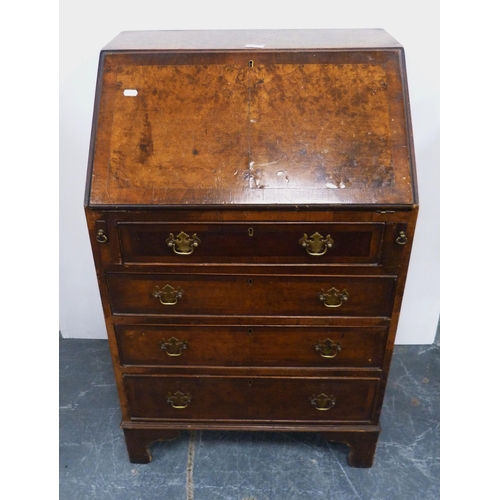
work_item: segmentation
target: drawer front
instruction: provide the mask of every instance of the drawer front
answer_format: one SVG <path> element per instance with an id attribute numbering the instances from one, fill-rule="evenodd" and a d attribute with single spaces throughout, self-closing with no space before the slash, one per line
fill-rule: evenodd
<path id="1" fill-rule="evenodd" d="M 114 314 L 193 315 L 241 315 L 258 316 L 275 315 L 298 316 L 380 316 L 387 317 L 391 316 L 396 277 L 324 276 L 244 275 L 181 274 L 161 275 L 109 273 L 107 278 L 111 307 Z"/>
<path id="2" fill-rule="evenodd" d="M 118 224 L 123 261 L 127 263 L 149 263 L 153 264 L 172 263 L 307 263 L 330 264 L 377 264 L 380 259 L 380 250 L 384 227 L 383 223 L 332 224 L 322 223 L 299 224 L 293 223 L 196 223 L 124 223 Z"/>
<path id="3" fill-rule="evenodd" d="M 387 334 L 387 327 L 375 327 L 347 328 L 343 327 L 255 326 L 154 326 L 150 325 L 138 326 L 116 325 L 115 330 L 122 365 L 176 366 L 181 365 L 222 366 L 328 367 L 381 367 Z"/>
<path id="4" fill-rule="evenodd" d="M 131 419 L 202 420 L 255 420 L 294 421 L 298 420 L 323 421 L 370 421 L 378 383 L 378 379 L 348 379 L 261 377 L 170 376 L 156 376 L 126 375 L 124 378 Z"/>

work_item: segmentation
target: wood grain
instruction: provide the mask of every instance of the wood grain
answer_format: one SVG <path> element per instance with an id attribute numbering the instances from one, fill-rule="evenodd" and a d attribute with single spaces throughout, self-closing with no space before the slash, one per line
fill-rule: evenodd
<path id="1" fill-rule="evenodd" d="M 321 264 L 375 264 L 379 262 L 384 225 L 380 223 L 376 224 L 276 224 L 254 223 L 197 224 L 172 222 L 168 223 L 152 223 L 118 223 L 123 260 L 127 263 L 174 263 L 179 264 L 202 263 L 228 263 Z M 201 241 L 190 255 L 177 254 L 166 244 L 170 234 L 177 235 L 184 232 L 191 236 L 195 235 Z M 317 232 L 324 237 L 330 236 L 333 242 L 323 255 L 313 256 L 299 243 L 306 233 L 309 238 Z"/>
<path id="2" fill-rule="evenodd" d="M 168 420 L 185 419 L 206 421 L 220 419 L 229 420 L 238 420 L 311 421 L 349 422 L 370 423 L 375 395 L 378 383 L 378 379 L 322 378 L 240 377 L 190 376 L 150 376 L 126 375 L 125 382 L 132 419 L 164 419 Z M 334 396 L 336 402 L 334 407 L 329 410 L 317 410 L 309 398 L 323 393 Z M 166 401 L 167 394 L 178 392 L 192 396 L 192 401 L 186 408 L 176 409 Z"/>
<path id="3" fill-rule="evenodd" d="M 179 325 L 116 325 L 115 328 L 122 365 L 163 366 L 231 366 L 235 367 L 250 366 L 316 367 L 328 368 L 381 367 L 387 331 L 386 327 L 347 328 L 343 327 L 292 327 L 252 325 L 240 326 L 202 326 L 198 327 Z M 188 344 L 180 356 L 169 356 L 161 344 L 172 338 Z M 323 343 L 328 339 L 340 345 L 340 349 L 333 358 L 322 357 L 316 347 L 318 343 Z"/>
<path id="4" fill-rule="evenodd" d="M 220 205 L 332 203 L 361 204 L 372 203 L 409 204 L 413 202 L 408 138 L 406 132 L 398 53 L 360 53 L 354 58 L 342 53 L 316 54 L 292 52 L 278 55 L 229 53 L 191 56 L 151 54 L 140 59 L 137 54 L 109 54 L 104 57 L 101 75 L 103 96 L 99 110 L 100 128 L 96 139 L 90 198 L 91 205 L 119 204 L 124 205 Z M 137 96 L 124 95 L 125 90 L 136 90 Z"/>
<path id="5" fill-rule="evenodd" d="M 274 316 L 381 316 L 390 317 L 393 309 L 393 299 L 396 282 L 396 277 L 323 276 L 245 275 L 233 271 L 235 275 L 181 274 L 148 275 L 127 273 L 107 273 L 108 288 L 111 299 L 111 308 L 114 314 L 134 314 L 167 316 L 184 315 Z M 326 307 L 318 297 L 321 290 L 328 291 L 333 287 L 340 291 L 347 290 L 350 298 L 339 307 L 334 308 Z M 182 298 L 173 306 L 161 304 L 159 299 L 154 297 L 153 293 L 157 288 L 162 289 L 167 285 L 183 291 Z"/>
<path id="6" fill-rule="evenodd" d="M 131 462 L 146 463 L 152 460 L 148 445 L 157 440 L 175 438 L 181 429 L 321 432 L 326 439 L 344 442 L 351 448 L 347 462 L 354 467 L 371 467 L 380 430 L 379 423 L 401 307 L 418 212 L 418 199 L 405 64 L 403 48 L 383 30 L 229 30 L 223 31 L 123 32 L 102 51 L 100 57 L 85 200 L 85 210 L 122 413 L 122 423 Z M 310 256 L 299 242 L 315 233 L 332 238 L 324 255 Z M 197 238 L 197 246 L 190 255 L 177 255 L 168 244 L 182 232 Z M 169 285 L 182 292 L 175 305 L 161 304 L 157 291 Z M 339 307 L 326 307 L 320 296 L 332 288 L 347 294 Z M 186 408 L 174 408 L 168 398 L 177 391 L 191 394 Z M 333 359 L 320 356 L 321 345 L 330 343 L 337 350 Z M 333 406 L 318 410 L 310 401 L 318 398 Z M 168 356 L 180 341 L 184 350 Z"/>

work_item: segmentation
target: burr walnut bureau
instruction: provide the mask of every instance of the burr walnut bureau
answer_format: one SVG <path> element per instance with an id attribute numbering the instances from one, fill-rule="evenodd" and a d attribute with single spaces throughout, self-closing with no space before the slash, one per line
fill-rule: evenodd
<path id="1" fill-rule="evenodd" d="M 379 422 L 408 267 L 418 205 L 408 95 L 403 48 L 383 30 L 192 31 L 124 32 L 103 49 L 100 56 L 85 205 L 86 214 L 122 412 L 122 425 L 131 462 L 150 462 L 150 443 L 175 438 L 181 430 L 299 431 L 320 433 L 327 439 L 349 445 L 348 463 L 356 467 L 371 467 L 380 430 Z"/>

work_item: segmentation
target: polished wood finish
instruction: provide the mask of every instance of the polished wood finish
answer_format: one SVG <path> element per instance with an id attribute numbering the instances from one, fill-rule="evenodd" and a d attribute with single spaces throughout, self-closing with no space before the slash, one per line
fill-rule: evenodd
<path id="1" fill-rule="evenodd" d="M 385 226 L 383 223 L 332 224 L 256 223 L 212 223 L 198 224 L 178 222 L 168 223 L 122 223 L 118 225 L 123 261 L 127 263 L 149 263 L 153 264 L 188 263 L 258 263 L 281 264 L 291 263 L 304 264 L 377 264 L 380 256 L 380 247 Z M 170 234 L 176 236 L 182 232 L 196 236 L 201 241 L 190 256 L 177 254 L 166 244 Z M 312 256 L 299 242 L 306 233 L 309 238 L 315 233 L 331 237 L 333 244 L 322 256 Z"/>
<path id="2" fill-rule="evenodd" d="M 414 201 L 405 110 L 405 91 L 402 78 L 401 50 L 376 50 L 368 46 L 365 50 L 301 52 L 297 47 L 293 50 L 255 52 L 243 49 L 211 53 L 195 51 L 103 52 L 101 59 L 101 98 L 98 113 L 100 125 L 96 136 L 90 194 L 91 205 L 135 205 L 204 206 L 208 204 L 237 205 L 351 204 L 382 203 L 411 205 Z M 305 41 L 297 33 L 297 44 Z"/>
<path id="3" fill-rule="evenodd" d="M 354 316 L 390 316 L 392 309 L 392 301 L 396 281 L 396 277 L 370 277 L 323 276 L 241 275 L 153 274 L 107 273 L 107 281 L 110 294 L 111 309 L 114 314 L 195 315 L 266 316 L 272 315 L 291 316 L 325 315 Z M 338 308 L 328 308 L 321 302 L 319 295 L 322 290 L 327 291 L 332 288 L 349 291 L 349 299 Z M 168 285 L 183 291 L 182 296 L 174 306 L 164 305 L 153 294 L 157 288 L 161 289 Z"/>
<path id="4" fill-rule="evenodd" d="M 149 445 L 156 440 L 173 439 L 181 429 L 318 431 L 327 439 L 346 443 L 351 449 L 347 462 L 354 467 L 370 467 L 380 430 L 379 422 L 417 217 L 418 203 L 403 48 L 382 30 L 123 32 L 101 52 L 85 208 L 122 412 L 122 424 L 131 462 L 150 462 Z"/>
<path id="5" fill-rule="evenodd" d="M 131 419 L 151 420 L 149 419 L 204 421 L 218 420 L 229 421 L 239 420 L 256 422 L 271 420 L 277 422 L 313 421 L 349 422 L 370 423 L 372 415 L 379 378 L 365 379 L 345 378 L 261 377 L 198 376 L 126 375 L 125 382 Z M 335 399 L 335 406 L 328 410 L 318 410 L 311 402 L 311 398 L 321 394 L 332 395 Z M 182 408 L 175 408 L 167 402 L 167 394 L 178 392 L 191 395 L 191 402 Z"/>
<path id="6" fill-rule="evenodd" d="M 379 433 L 377 430 L 372 431 L 368 430 L 362 430 L 364 431 L 352 432 L 340 432 L 322 433 L 323 437 L 329 441 L 342 442 L 348 445 L 350 449 L 347 459 L 349 465 L 358 468 L 370 468 L 373 464 Z"/>
<path id="7" fill-rule="evenodd" d="M 152 460 L 152 455 L 149 448 L 152 443 L 158 441 L 166 441 L 176 439 L 180 433 L 179 431 L 168 431 L 164 429 L 135 429 L 125 428 L 123 429 L 130 460 L 133 463 L 146 464 Z"/>
<path id="8" fill-rule="evenodd" d="M 205 366 L 264 366 L 346 368 L 381 368 L 387 331 L 387 327 L 359 327 L 355 328 L 319 326 L 313 327 L 289 326 L 234 325 L 202 326 L 197 327 L 174 325 L 116 325 L 115 330 L 122 366 L 180 366 L 184 365 Z M 177 356 L 169 355 L 163 344 L 172 338 L 187 343 L 187 347 Z M 318 346 L 328 340 L 341 347 L 331 354 L 325 349 L 323 353 L 335 357 L 325 357 Z"/>

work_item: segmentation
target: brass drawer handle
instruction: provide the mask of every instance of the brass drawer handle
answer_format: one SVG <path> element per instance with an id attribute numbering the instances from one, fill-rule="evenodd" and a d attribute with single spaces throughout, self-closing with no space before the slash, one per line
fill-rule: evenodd
<path id="1" fill-rule="evenodd" d="M 159 299 L 160 303 L 164 305 L 175 305 L 182 296 L 184 292 L 181 288 L 175 289 L 171 286 L 167 284 L 161 290 L 158 285 L 154 291 L 153 290 L 152 296 Z"/>
<path id="2" fill-rule="evenodd" d="M 346 301 L 349 299 L 349 294 L 345 289 L 341 292 L 333 287 L 325 293 L 323 290 L 318 294 L 319 300 L 323 302 L 326 307 L 330 307 L 334 308 L 339 307 Z"/>
<path id="3" fill-rule="evenodd" d="M 333 239 L 329 235 L 325 238 L 317 232 L 311 236 L 309 240 L 307 234 L 304 234 L 303 238 L 299 239 L 299 244 L 303 247 L 305 247 L 309 255 L 316 256 L 320 256 L 325 254 L 328 249 L 332 247 L 334 243 Z"/>
<path id="4" fill-rule="evenodd" d="M 187 349 L 188 345 L 187 341 L 181 341 L 175 337 L 171 337 L 167 342 L 164 338 L 160 344 L 160 348 L 166 352 L 168 356 L 180 356 L 183 351 Z"/>
<path id="5" fill-rule="evenodd" d="M 188 393 L 185 394 L 179 391 L 178 391 L 173 394 L 169 392 L 166 397 L 167 402 L 170 403 L 173 408 L 177 409 L 181 409 L 186 408 L 192 399 L 191 395 Z"/>
<path id="6" fill-rule="evenodd" d="M 329 396 L 323 393 L 319 394 L 321 395 L 315 396 L 313 395 L 310 399 L 311 404 L 318 410 L 323 411 L 331 409 L 335 406 L 336 400 L 334 396 L 332 395 Z"/>
<path id="7" fill-rule="evenodd" d="M 172 233 L 170 233 L 169 237 L 166 241 L 167 245 L 172 248 L 175 253 L 181 255 L 188 255 L 192 254 L 195 248 L 198 247 L 201 241 L 196 235 L 196 233 L 191 237 L 184 232 L 180 232 L 175 239 Z"/>
<path id="8" fill-rule="evenodd" d="M 323 342 L 318 341 L 315 345 L 315 350 L 320 353 L 321 356 L 325 358 L 335 358 L 340 351 L 341 351 L 341 347 L 340 343 L 334 343 L 331 339 L 327 339 Z"/>

